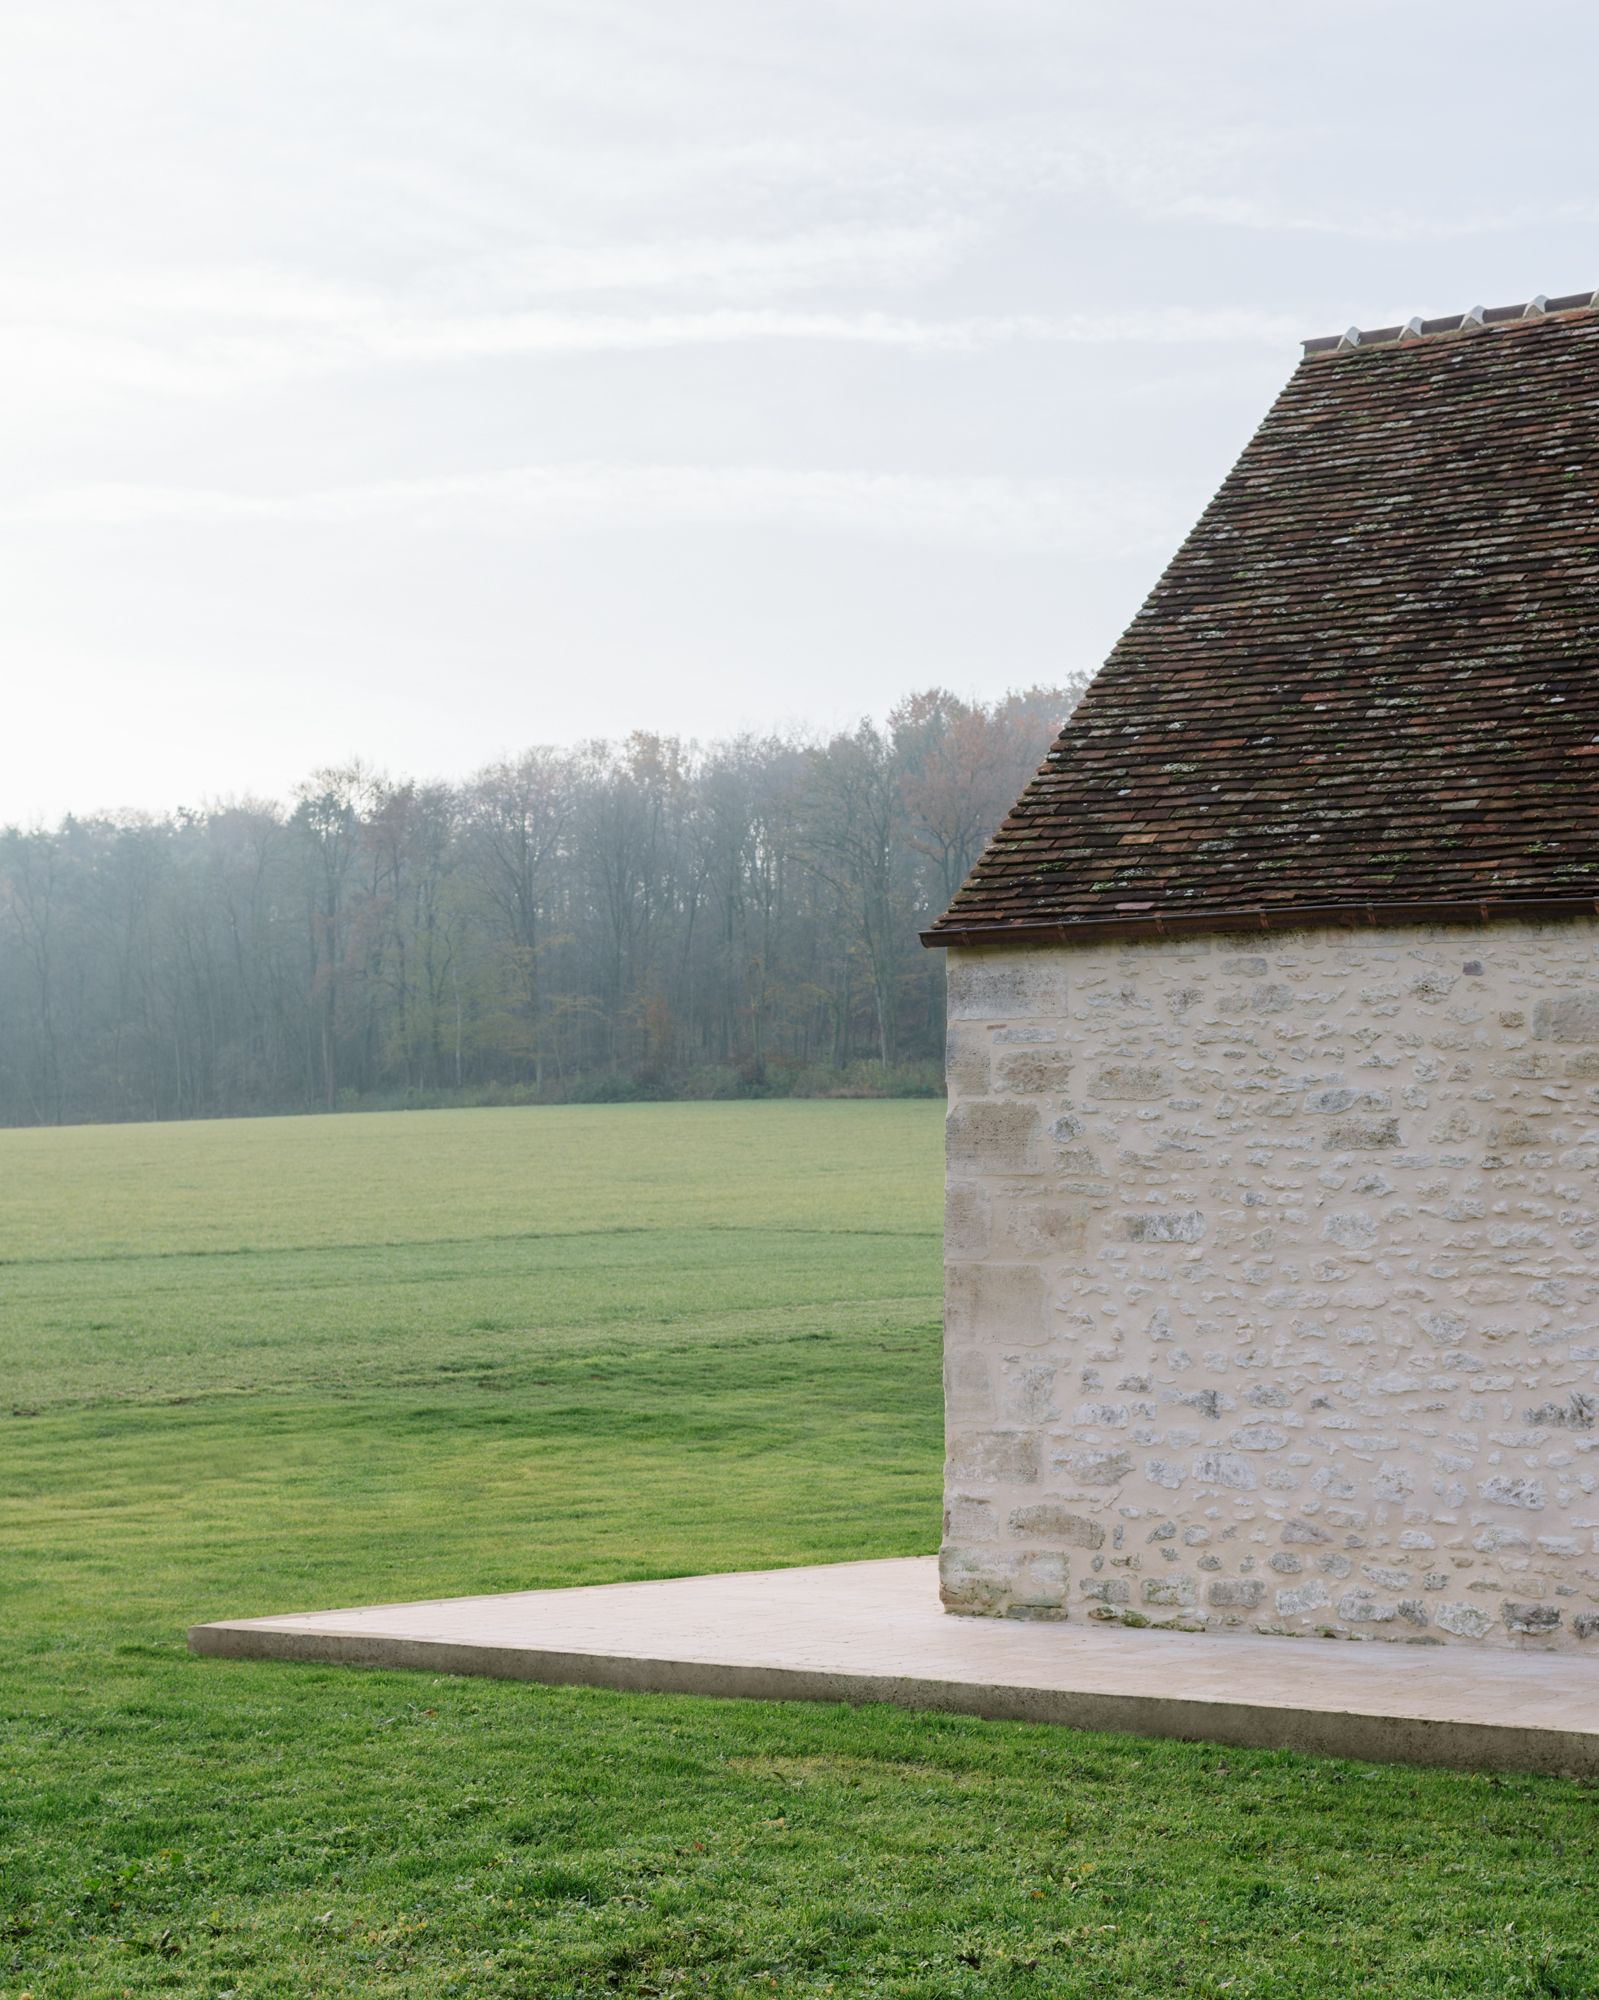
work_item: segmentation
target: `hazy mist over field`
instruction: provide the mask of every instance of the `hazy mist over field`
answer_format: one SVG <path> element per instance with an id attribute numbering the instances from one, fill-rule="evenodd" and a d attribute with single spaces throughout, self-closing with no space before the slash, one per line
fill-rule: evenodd
<path id="1" fill-rule="evenodd" d="M 459 774 L 510 748 L 644 728 L 704 735 L 798 719 L 833 726 L 935 681 L 985 697 L 1094 666 L 1288 373 L 1301 336 L 1599 282 L 1589 157 L 1595 17 L 1579 0 L 1501 7 L 1350 0 L 1333 11 L 1234 0 L 1115 8 L 1050 0 L 710 0 L 341 5 L 17 0 L 0 24 L 0 351 L 5 363 L 0 564 L 9 696 L 0 746 L 0 821 L 288 789 L 308 768 L 359 753 L 395 770 Z"/>

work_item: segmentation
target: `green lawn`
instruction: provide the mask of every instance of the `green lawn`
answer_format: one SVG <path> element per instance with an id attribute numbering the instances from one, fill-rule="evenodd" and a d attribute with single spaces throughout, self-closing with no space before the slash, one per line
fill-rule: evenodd
<path id="1" fill-rule="evenodd" d="M 529 1109 L 0 1134 L 0 1997 L 553 1996 L 636 1994 L 1438 1996 L 1599 1994 L 1595 1793 L 1568 1783 L 1395 1770 L 878 1710 L 727 1703 L 188 1658 L 181 1632 L 193 1620 L 344 1603 L 930 1550 L 938 1517 L 938 1106 L 925 1103 L 792 1103 Z"/>

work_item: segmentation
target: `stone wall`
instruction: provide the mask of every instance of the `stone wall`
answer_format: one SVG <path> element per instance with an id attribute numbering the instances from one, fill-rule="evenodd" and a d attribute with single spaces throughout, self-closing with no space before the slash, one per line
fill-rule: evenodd
<path id="1" fill-rule="evenodd" d="M 1315 932 L 949 952 L 945 1603 L 960 1612 L 1561 1648 L 1599 1634 L 1599 922 Z"/>

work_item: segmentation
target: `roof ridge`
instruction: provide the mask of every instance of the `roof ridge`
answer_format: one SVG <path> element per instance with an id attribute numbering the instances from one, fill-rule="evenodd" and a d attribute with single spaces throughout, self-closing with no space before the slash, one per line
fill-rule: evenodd
<path id="1" fill-rule="evenodd" d="M 1599 290 L 1550 298 L 1540 293 L 1520 304 L 1486 308 L 1475 305 L 1464 312 L 1430 319 L 1413 317 L 1402 325 L 1365 330 L 1351 326 L 1342 334 L 1305 339 L 1302 344 L 1304 357 L 1327 353 L 1348 353 L 1365 347 L 1404 344 L 1438 335 L 1495 327 L 1556 314 L 1565 314 L 1599 307 Z"/>

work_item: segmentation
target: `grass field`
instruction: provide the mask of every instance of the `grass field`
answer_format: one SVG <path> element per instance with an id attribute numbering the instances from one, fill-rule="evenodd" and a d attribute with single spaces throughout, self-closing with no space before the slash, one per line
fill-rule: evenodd
<path id="1" fill-rule="evenodd" d="M 1599 1798 L 1576 1784 L 1396 1770 L 877 1710 L 709 1702 L 188 1658 L 181 1633 L 195 1619 L 407 1597 L 926 1551 L 938 1517 L 938 1107 L 928 1103 L 791 1103 L 458 1112 L 0 1134 L 0 1998 L 404 1996 L 794 1995 L 1409 1996 L 1598 1995 Z"/>

